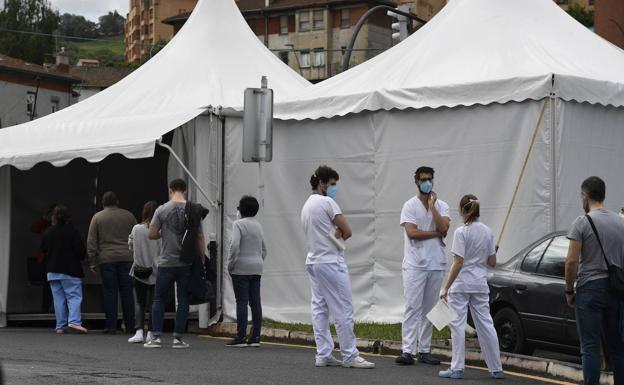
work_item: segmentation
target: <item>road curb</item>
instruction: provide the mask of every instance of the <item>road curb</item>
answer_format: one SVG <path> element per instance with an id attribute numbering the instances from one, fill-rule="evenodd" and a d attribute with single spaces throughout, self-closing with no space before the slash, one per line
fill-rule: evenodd
<path id="1" fill-rule="evenodd" d="M 581 365 L 552 360 L 508 353 L 501 353 L 502 362 L 505 370 L 516 370 L 537 375 L 545 376 L 564 381 L 581 382 L 583 378 Z M 310 333 L 262 327 L 261 334 L 265 341 L 284 342 L 311 346 L 315 345 L 314 335 Z M 384 340 L 374 340 L 357 338 L 357 349 L 369 353 L 387 355 L 397 355 L 401 353 L 402 346 L 400 341 Z M 224 336 L 231 337 L 236 334 L 236 323 L 221 323 L 199 330 L 200 334 L 208 334 L 214 336 Z M 450 340 L 433 340 L 432 345 L 432 353 L 448 359 L 451 358 Z M 466 352 L 466 363 L 483 365 L 483 357 L 478 349 L 467 347 Z M 602 373 L 601 380 L 601 385 L 613 385 L 613 377 L 611 373 Z M 333 336 L 335 344 L 338 338 Z M 466 345 L 475 346 L 475 343 Z"/>

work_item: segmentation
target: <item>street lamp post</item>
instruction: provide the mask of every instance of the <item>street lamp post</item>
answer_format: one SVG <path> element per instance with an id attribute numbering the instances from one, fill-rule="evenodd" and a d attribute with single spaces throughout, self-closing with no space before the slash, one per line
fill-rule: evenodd
<path id="1" fill-rule="evenodd" d="M 297 62 L 298 72 L 299 72 L 301 76 L 303 76 L 300 64 L 299 58 L 297 54 L 297 52 L 294 47 L 294 44 L 290 44 L 290 43 L 288 44 L 284 44 L 284 46 L 292 48 L 291 49 L 291 50 L 293 53 Z"/>

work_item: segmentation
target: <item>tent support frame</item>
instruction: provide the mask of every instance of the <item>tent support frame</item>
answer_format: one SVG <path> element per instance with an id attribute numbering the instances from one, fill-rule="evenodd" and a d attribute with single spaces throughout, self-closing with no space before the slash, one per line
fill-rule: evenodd
<path id="1" fill-rule="evenodd" d="M 211 206 L 217 210 L 220 206 L 221 202 L 212 200 L 201 186 L 200 184 L 173 149 L 173 148 L 163 142 L 161 137 L 156 142 L 158 145 L 168 150 L 172 156 L 178 163 L 185 172 L 193 182 L 197 188 L 206 199 Z"/>

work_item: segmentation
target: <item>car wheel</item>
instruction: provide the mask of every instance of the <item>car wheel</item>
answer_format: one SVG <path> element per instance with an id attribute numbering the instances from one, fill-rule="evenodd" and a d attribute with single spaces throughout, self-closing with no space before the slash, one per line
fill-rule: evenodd
<path id="1" fill-rule="evenodd" d="M 526 342 L 521 322 L 516 312 L 510 308 L 503 308 L 496 312 L 493 319 L 496 331 L 498 336 L 500 348 L 502 351 L 520 354 L 531 354 L 533 350 Z"/>

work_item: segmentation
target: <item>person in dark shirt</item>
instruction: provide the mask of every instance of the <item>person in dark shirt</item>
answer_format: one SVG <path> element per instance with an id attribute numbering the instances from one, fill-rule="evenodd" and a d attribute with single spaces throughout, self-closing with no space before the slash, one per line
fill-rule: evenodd
<path id="1" fill-rule="evenodd" d="M 82 333 L 87 333 L 87 329 L 82 326 L 81 317 L 82 287 L 82 279 L 84 275 L 81 263 L 86 257 L 85 246 L 79 233 L 71 223 L 69 211 L 66 206 L 58 205 L 54 210 L 52 217 L 52 226 L 44 233 L 41 246 L 45 256 L 44 260 L 47 273 L 47 279 L 52 290 L 56 320 L 56 332 L 60 334 L 65 333 L 68 329 Z"/>

